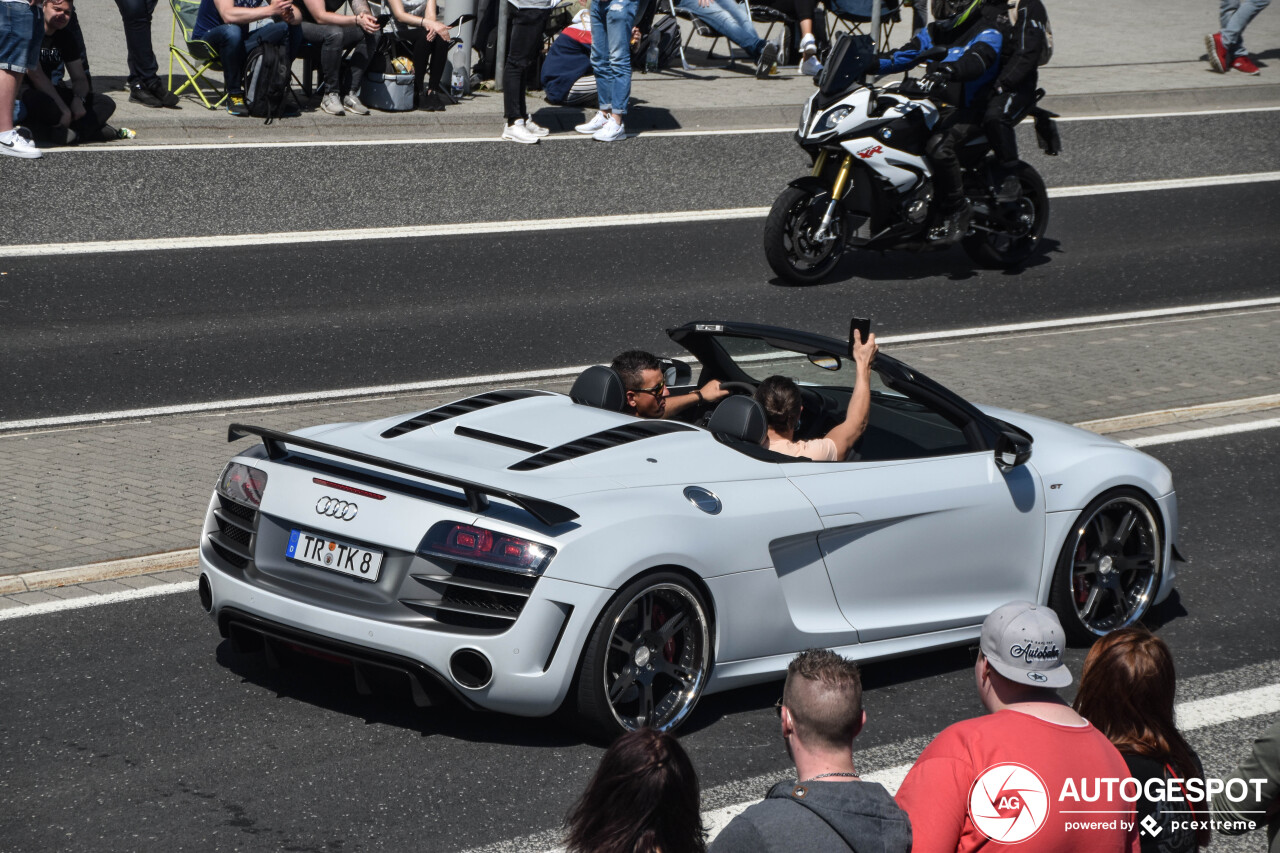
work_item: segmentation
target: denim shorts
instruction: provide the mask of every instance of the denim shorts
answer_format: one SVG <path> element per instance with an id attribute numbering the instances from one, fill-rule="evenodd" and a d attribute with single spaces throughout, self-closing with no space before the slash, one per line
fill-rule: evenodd
<path id="1" fill-rule="evenodd" d="M 44 33 L 42 12 L 38 6 L 34 7 L 22 2 L 12 2 L 0 0 L 0 70 L 24 73 L 38 62 Z"/>

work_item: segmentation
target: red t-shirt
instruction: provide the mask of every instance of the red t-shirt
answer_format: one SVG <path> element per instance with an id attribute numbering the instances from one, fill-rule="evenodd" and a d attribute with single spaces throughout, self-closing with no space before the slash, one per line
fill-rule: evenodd
<path id="1" fill-rule="evenodd" d="M 993 714 L 960 722 L 948 727 L 921 753 L 895 797 L 911 819 L 914 853 L 970 853 L 990 845 L 987 852 L 1006 849 L 1039 853 L 1136 853 L 1140 850 L 1134 805 L 1121 797 L 1119 781 L 1130 775 L 1125 761 L 1106 737 L 1091 725 L 1076 727 L 1054 723 L 1008 709 Z"/>

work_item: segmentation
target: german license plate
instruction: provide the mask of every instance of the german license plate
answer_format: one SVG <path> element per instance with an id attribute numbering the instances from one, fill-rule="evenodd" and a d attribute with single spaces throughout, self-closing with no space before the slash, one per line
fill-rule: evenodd
<path id="1" fill-rule="evenodd" d="M 318 534 L 292 529 L 286 557 L 301 562 L 371 581 L 378 579 L 384 555 L 381 551 L 370 550 Z"/>

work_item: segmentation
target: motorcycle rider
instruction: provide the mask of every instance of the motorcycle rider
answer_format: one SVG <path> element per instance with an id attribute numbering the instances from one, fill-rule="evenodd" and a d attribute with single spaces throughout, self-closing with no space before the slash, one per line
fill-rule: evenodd
<path id="1" fill-rule="evenodd" d="M 945 57 L 930 64 L 918 91 L 940 102 L 941 116 L 925 149 L 934 170 L 934 183 L 942 214 L 942 224 L 931 232 L 931 239 L 941 245 L 955 244 L 967 231 L 971 212 L 964 190 L 957 150 L 981 125 L 991 84 L 999 74 L 1003 37 L 996 24 L 996 16 L 1006 8 L 1006 0 L 932 0 L 931 9 L 934 20 L 918 32 L 901 48 L 881 57 L 879 67 L 880 75 L 908 69 L 918 61 L 921 54 L 936 48 L 945 48 Z"/>
<path id="2" fill-rule="evenodd" d="M 996 15 L 995 21 L 1002 34 L 1000 67 L 981 123 L 1002 171 L 1012 168 L 1018 160 L 1018 149 L 1014 127 L 1024 112 L 1034 104 L 1038 80 L 1038 66 L 1044 62 L 1049 30 L 1047 13 L 1041 0 L 1015 0 L 1008 4 L 1007 11 Z M 1010 201 L 1017 197 L 1018 183 L 1016 177 L 1009 175 L 1004 180 L 996 196 L 997 201 Z"/>

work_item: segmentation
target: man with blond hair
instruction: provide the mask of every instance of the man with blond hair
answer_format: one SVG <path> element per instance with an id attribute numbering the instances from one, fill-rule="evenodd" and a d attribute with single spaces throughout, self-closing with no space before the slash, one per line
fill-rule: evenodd
<path id="1" fill-rule="evenodd" d="M 828 650 L 810 649 L 800 653 L 789 665 L 782 698 L 778 704 L 782 738 L 796 769 L 796 781 L 785 781 L 773 787 L 762 802 L 753 805 L 730 822 L 712 844 L 712 853 L 753 853 L 757 851 L 804 851 L 810 853 L 873 851 L 880 853 L 907 853 L 911 848 L 911 831 L 907 817 L 882 785 L 860 779 L 852 759 L 852 743 L 865 724 L 860 675 L 856 664 Z"/>

